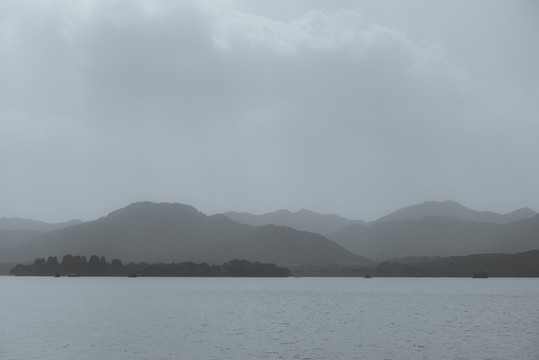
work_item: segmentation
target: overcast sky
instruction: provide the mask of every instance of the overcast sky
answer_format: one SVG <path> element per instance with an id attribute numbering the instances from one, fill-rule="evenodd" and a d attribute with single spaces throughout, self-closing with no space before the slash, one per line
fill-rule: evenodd
<path id="1" fill-rule="evenodd" d="M 231 210 L 262 213 L 284 208 L 296 211 L 305 208 L 322 213 L 336 213 L 349 218 L 372 220 L 402 207 L 430 200 L 454 200 L 474 209 L 507 212 L 526 206 L 539 211 L 539 1 L 485 1 L 412 1 L 288 1 L 186 1 L 0 0 L 0 217 L 23 217 L 49 221 L 92 220 L 130 203 L 143 200 L 187 203 L 208 214 Z"/>

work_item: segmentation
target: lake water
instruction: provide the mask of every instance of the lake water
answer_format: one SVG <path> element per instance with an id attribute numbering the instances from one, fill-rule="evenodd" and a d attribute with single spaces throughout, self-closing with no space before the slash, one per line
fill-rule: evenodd
<path id="1" fill-rule="evenodd" d="M 0 360 L 53 359 L 343 359 L 539 359 L 539 279 L 357 278 L 92 278 L 0 277 Z"/>

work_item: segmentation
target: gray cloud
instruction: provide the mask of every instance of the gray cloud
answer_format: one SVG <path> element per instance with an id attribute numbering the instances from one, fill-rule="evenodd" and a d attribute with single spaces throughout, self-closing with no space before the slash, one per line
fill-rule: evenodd
<path id="1" fill-rule="evenodd" d="M 453 199 L 475 208 L 508 211 L 524 205 L 539 209 L 532 196 L 539 173 L 531 166 L 539 148 L 534 140 L 539 99 L 538 72 L 533 61 L 539 54 L 533 39 L 537 29 L 524 5 L 480 1 L 468 6 L 464 14 L 460 3 L 444 2 L 437 8 L 419 0 L 404 8 L 399 1 L 376 6 L 368 2 L 299 2 L 283 6 L 267 2 L 155 1 L 15 2 L 3 1 L 0 6 L 0 157 L 2 167 L 0 216 L 21 216 L 60 221 L 71 217 L 92 218 L 136 200 L 177 201 L 191 204 L 207 212 L 242 210 L 256 212 L 307 207 L 320 212 L 336 212 L 348 217 L 372 219 L 394 209 L 421 201 Z M 500 27 L 498 20 L 505 19 L 506 27 Z"/>

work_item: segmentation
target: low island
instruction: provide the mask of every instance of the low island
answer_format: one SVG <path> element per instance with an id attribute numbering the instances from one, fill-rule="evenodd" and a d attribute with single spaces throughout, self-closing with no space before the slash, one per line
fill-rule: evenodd
<path id="1" fill-rule="evenodd" d="M 54 256 L 35 259 L 34 263 L 30 265 L 19 264 L 10 270 L 10 275 L 21 276 L 121 276 L 136 277 L 140 276 L 149 277 L 287 277 L 291 275 L 288 268 L 280 267 L 272 263 L 253 262 L 235 259 L 221 265 L 212 265 L 205 263 L 198 264 L 193 262 L 149 264 L 145 263 L 135 263 L 123 264 L 121 260 L 115 258 L 109 263 L 104 256 L 91 255 L 88 260 L 85 256 L 75 255 L 65 255 L 61 262 Z"/>

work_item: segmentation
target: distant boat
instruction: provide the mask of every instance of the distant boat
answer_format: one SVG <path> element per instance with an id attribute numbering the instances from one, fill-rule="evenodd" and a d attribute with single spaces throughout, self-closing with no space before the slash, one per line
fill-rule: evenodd
<path id="1" fill-rule="evenodd" d="M 472 278 L 488 278 L 488 275 L 486 273 L 482 272 L 474 272 L 472 276 Z"/>
<path id="2" fill-rule="evenodd" d="M 369 279 L 373 277 L 369 274 L 367 274 L 363 277 L 367 279 Z"/>
<path id="3" fill-rule="evenodd" d="M 57 273 L 53 276 L 56 278 L 62 277 L 61 276 L 61 274 L 59 273 Z"/>

